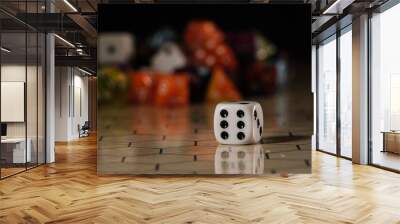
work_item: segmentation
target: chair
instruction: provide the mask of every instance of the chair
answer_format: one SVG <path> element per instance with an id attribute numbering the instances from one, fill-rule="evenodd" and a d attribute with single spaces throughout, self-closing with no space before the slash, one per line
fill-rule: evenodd
<path id="1" fill-rule="evenodd" d="M 85 121 L 84 125 L 82 126 L 78 125 L 79 138 L 84 137 L 90 136 L 89 135 L 90 125 L 89 121 Z"/>

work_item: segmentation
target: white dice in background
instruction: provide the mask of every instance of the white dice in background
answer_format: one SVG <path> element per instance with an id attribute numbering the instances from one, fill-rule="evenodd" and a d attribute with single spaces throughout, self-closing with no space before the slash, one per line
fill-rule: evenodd
<path id="1" fill-rule="evenodd" d="M 98 40 L 98 58 L 100 64 L 122 64 L 127 63 L 135 51 L 135 41 L 133 36 L 129 33 L 100 33 Z"/>
<path id="2" fill-rule="evenodd" d="M 264 151 L 261 144 L 256 144 L 254 145 L 219 145 L 216 150 L 214 159 L 215 163 L 215 174 L 264 174 Z"/>
<path id="3" fill-rule="evenodd" d="M 261 138 L 263 130 L 263 113 L 261 105 L 257 102 L 251 101 L 239 101 L 237 102 L 227 102 L 219 103 L 216 107 L 214 114 L 214 133 L 216 138 L 219 143 L 224 144 L 253 144 L 259 142 Z"/>
<path id="4" fill-rule="evenodd" d="M 186 66 L 186 58 L 184 54 L 180 48 L 176 43 L 171 42 L 167 42 L 162 45 L 158 51 L 153 57 L 151 60 L 151 65 L 152 69 L 159 72 L 170 73 L 174 72 L 176 70 L 185 66 Z"/>

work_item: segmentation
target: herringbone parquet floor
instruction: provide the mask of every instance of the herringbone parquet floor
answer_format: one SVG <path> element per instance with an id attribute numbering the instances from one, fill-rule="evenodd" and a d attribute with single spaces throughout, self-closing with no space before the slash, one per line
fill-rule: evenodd
<path id="1" fill-rule="evenodd" d="M 80 141 L 57 145 L 57 163 L 40 167 L 10 178 L 0 181 L 0 223 L 165 223 L 374 223 L 400 223 L 400 175 L 368 166 L 352 165 L 351 162 L 318 152 L 313 151 L 312 174 L 303 174 L 291 175 L 287 178 L 278 176 L 254 177 L 132 177 L 125 176 L 111 177 L 101 177 L 96 175 L 96 144 L 94 136 Z"/>

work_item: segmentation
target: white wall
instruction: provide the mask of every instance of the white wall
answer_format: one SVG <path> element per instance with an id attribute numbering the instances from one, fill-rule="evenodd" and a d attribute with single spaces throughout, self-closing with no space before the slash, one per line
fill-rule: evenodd
<path id="1" fill-rule="evenodd" d="M 89 111 L 88 109 L 89 105 L 88 98 L 89 94 L 88 89 L 88 78 L 87 76 L 83 76 L 82 77 L 83 73 L 79 72 L 79 70 L 75 70 L 74 80 L 75 92 L 74 91 L 75 97 L 74 95 L 75 103 L 75 111 L 74 118 L 72 121 L 72 126 L 74 127 L 72 130 L 72 135 L 78 137 L 78 129 L 76 128 L 78 124 L 82 125 L 87 121 L 89 120 Z M 80 103 L 81 108 L 78 108 L 78 104 L 79 104 L 78 100 L 80 100 Z M 80 113 L 79 109 L 83 110 Z M 80 95 L 80 99 L 78 97 L 79 93 Z M 80 91 L 80 93 L 77 92 Z M 78 75 L 77 74 L 78 71 Z"/>
<path id="2" fill-rule="evenodd" d="M 26 82 L 25 77 L 28 71 L 29 86 L 36 86 L 36 80 L 32 80 L 31 76 L 33 75 L 36 76 L 36 66 L 29 66 L 25 67 L 25 65 L 13 64 L 5 64 L 1 66 L 1 81 L 6 82 L 15 81 L 22 82 Z M 28 130 L 31 126 L 36 130 L 36 126 L 33 127 L 36 123 L 36 113 L 31 113 L 33 107 L 36 112 L 36 88 L 27 88 L 27 104 L 32 108 L 27 109 L 29 113 L 27 114 L 28 118 Z M 25 137 L 25 122 L 7 122 L 7 133 L 8 137 Z M 7 108 L 2 108 L 0 109 L 4 110 Z M 35 124 L 31 124 L 32 121 Z M 29 138 L 29 132 L 28 135 Z"/>
<path id="3" fill-rule="evenodd" d="M 1 68 L 1 81 L 14 81 L 25 82 L 25 76 L 26 72 L 25 70 L 26 68 L 24 63 L 24 65 L 12 64 L 14 65 L 9 64 L 11 65 L 2 65 Z M 25 123 L 23 122 L 15 122 L 11 123 L 7 123 L 7 133 L 8 137 L 25 137 Z M 2 110 L 6 108 L 1 108 Z"/>
<path id="4" fill-rule="evenodd" d="M 11 64 L 2 64 L 1 69 L 1 82 L 24 82 L 26 85 L 26 107 L 25 105 L 21 108 L 23 113 L 26 113 L 26 121 L 20 122 L 7 122 L 7 138 L 24 138 L 26 135 L 29 140 L 32 153 L 32 161 L 35 162 L 37 157 L 40 163 L 44 162 L 45 139 L 44 138 L 45 134 L 44 125 L 45 127 L 44 108 L 44 92 L 45 94 L 44 85 L 44 75 L 42 71 L 43 70 L 41 66 L 31 65 L 25 66 L 25 64 L 20 64 L 15 63 Z M 10 110 L 10 108 L 1 108 L 1 110 Z M 3 95 L 2 97 L 8 97 Z M 38 157 L 36 153 L 39 153 Z"/>
<path id="5" fill-rule="evenodd" d="M 68 94 L 69 90 L 69 86 L 71 82 L 70 79 L 69 68 L 65 67 L 56 67 L 55 70 L 55 141 L 68 141 L 69 125 L 68 123 L 69 119 L 69 98 Z"/>
<path id="6" fill-rule="evenodd" d="M 70 141 L 79 138 L 78 125 L 83 125 L 85 121 L 88 121 L 88 77 L 77 69 L 72 67 L 56 67 L 56 78 L 55 109 L 55 122 L 56 124 L 55 141 Z"/>

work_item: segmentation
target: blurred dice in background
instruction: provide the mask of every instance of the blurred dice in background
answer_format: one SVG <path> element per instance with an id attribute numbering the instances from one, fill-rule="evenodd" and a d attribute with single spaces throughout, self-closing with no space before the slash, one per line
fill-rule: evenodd
<path id="1" fill-rule="evenodd" d="M 188 105 L 190 99 L 189 80 L 189 76 L 184 73 L 179 74 L 167 75 L 160 74 L 155 75 L 155 80 L 154 103 L 160 106 L 177 106 Z"/>
<path id="2" fill-rule="evenodd" d="M 122 102 L 126 101 L 128 96 L 127 92 L 129 88 L 129 84 L 127 74 L 118 69 L 113 67 L 104 67 L 98 71 L 98 98 L 99 102 L 116 103 Z"/>
<path id="3" fill-rule="evenodd" d="M 236 87 L 234 83 L 226 74 L 222 68 L 216 67 L 213 71 L 211 79 L 209 82 L 208 89 L 206 95 L 206 100 L 213 103 L 217 102 L 226 101 L 237 101 L 241 99 L 242 97 L 240 93 Z"/>
<path id="4" fill-rule="evenodd" d="M 189 75 L 184 73 L 176 73 L 172 74 L 160 73 L 155 73 L 148 71 L 142 71 L 138 72 L 134 72 L 130 73 L 131 86 L 130 87 L 130 99 L 132 103 L 139 104 L 152 104 L 160 106 L 179 106 L 186 105 L 190 102 Z"/>
<path id="5" fill-rule="evenodd" d="M 123 64 L 128 63 L 131 57 L 135 52 L 135 39 L 133 35 L 129 33 L 122 32 L 116 33 L 103 33 L 99 35 L 98 42 L 98 60 L 100 64 L 105 65 L 119 65 Z"/>
<path id="6" fill-rule="evenodd" d="M 280 86 L 285 86 L 288 79 L 288 68 L 287 59 L 276 53 L 277 49 L 263 34 L 254 30 L 222 30 L 215 22 L 208 20 L 191 20 L 181 29 L 174 29 L 174 26 L 168 27 L 161 27 L 156 30 L 145 35 L 137 35 L 102 36 L 100 51 L 101 56 L 99 74 L 100 100 L 110 102 L 115 101 L 164 106 L 178 106 L 201 102 L 217 103 L 223 101 L 236 101 L 249 97 L 258 97 L 270 94 L 280 89 Z M 126 43 L 123 47 L 120 43 Z"/>
<path id="7" fill-rule="evenodd" d="M 188 25 L 184 33 L 185 44 L 189 52 L 189 56 L 191 59 L 194 65 L 211 67 L 212 68 L 217 67 L 221 67 L 228 70 L 235 70 L 237 66 L 237 61 L 234 54 L 232 50 L 226 41 L 223 33 L 216 25 L 216 24 L 210 21 L 191 21 Z"/>
<path id="8" fill-rule="evenodd" d="M 187 61 L 186 57 L 177 43 L 171 42 L 167 42 L 163 44 L 162 44 L 159 49 L 156 53 L 151 59 L 151 67 L 153 71 L 167 73 L 171 73 L 177 70 L 186 66 Z"/>
<path id="9" fill-rule="evenodd" d="M 277 87 L 276 83 L 277 75 L 276 68 L 274 65 L 268 64 L 261 62 L 255 62 L 249 66 L 245 74 L 245 78 L 244 78 L 246 85 L 244 91 L 253 94 L 251 95 L 256 95 L 260 96 L 269 94 L 275 92 Z"/>
<path id="10" fill-rule="evenodd" d="M 149 72 L 144 71 L 138 72 L 133 72 L 129 74 L 131 83 L 130 88 L 130 97 L 129 97 L 132 102 L 139 104 L 149 104 L 152 102 L 153 96 L 153 88 L 155 80 L 154 79 L 153 75 Z"/>

